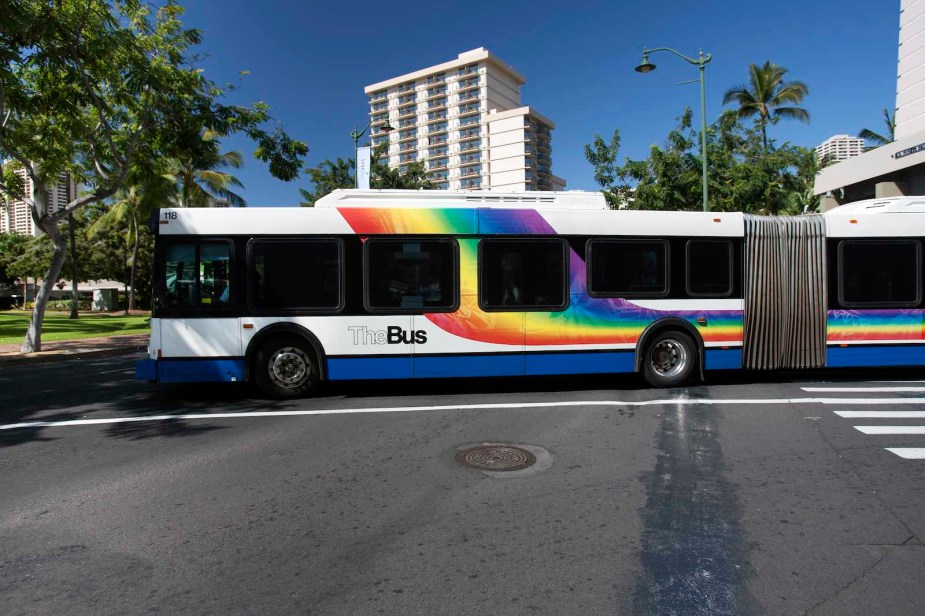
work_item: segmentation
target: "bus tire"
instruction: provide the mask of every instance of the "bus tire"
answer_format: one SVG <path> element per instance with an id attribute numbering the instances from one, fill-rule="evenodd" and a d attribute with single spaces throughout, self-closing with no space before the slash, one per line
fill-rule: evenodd
<path id="1" fill-rule="evenodd" d="M 320 368 L 319 361 L 311 345 L 301 337 L 293 335 L 284 335 L 273 337 L 262 344 L 255 353 L 253 367 L 256 384 L 266 394 L 275 398 L 292 398 L 307 395 L 317 390 L 320 379 Z"/>
<path id="2" fill-rule="evenodd" d="M 678 386 L 688 380 L 695 370 L 697 361 L 697 349 L 690 336 L 678 330 L 667 330 L 655 335 L 645 348 L 642 365 L 644 380 L 653 387 L 664 388 Z"/>

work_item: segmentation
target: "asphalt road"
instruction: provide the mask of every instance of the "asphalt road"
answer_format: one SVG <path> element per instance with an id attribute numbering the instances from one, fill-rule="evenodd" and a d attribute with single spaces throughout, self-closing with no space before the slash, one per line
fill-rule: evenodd
<path id="1" fill-rule="evenodd" d="M 925 372 L 892 371 L 799 375 L 714 375 L 711 385 L 661 391 L 645 389 L 629 378 L 484 380 L 355 384 L 329 388 L 321 398 L 287 402 L 265 401 L 243 386 L 156 388 L 133 381 L 132 356 L 0 369 L 0 614 L 449 614 L 495 612 L 551 614 L 925 614 L 925 459 L 909 459 L 925 454 L 925 434 L 894 434 L 925 423 Z M 453 459 L 461 449 L 483 443 L 520 444 L 537 456 L 536 466 L 505 474 L 465 468 Z"/>

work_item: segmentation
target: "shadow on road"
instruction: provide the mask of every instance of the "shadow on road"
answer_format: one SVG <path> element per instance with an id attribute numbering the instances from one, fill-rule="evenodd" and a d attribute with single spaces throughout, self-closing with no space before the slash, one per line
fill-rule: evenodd
<path id="1" fill-rule="evenodd" d="M 142 355 L 72 360 L 42 365 L 13 367 L 0 371 L 0 424 L 123 416 L 176 415 L 191 413 L 240 412 L 289 409 L 306 405 L 304 400 L 271 400 L 264 397 L 252 386 L 240 383 L 157 386 L 134 380 L 133 362 Z M 365 398 L 419 397 L 422 405 L 435 396 L 535 393 L 640 391 L 648 387 L 636 374 L 616 375 L 401 380 L 389 381 L 352 381 L 326 384 L 315 400 L 322 402 L 327 399 L 354 400 L 360 405 Z M 863 379 L 906 380 L 922 378 L 925 373 L 922 369 L 894 369 L 782 372 L 754 372 L 728 371 L 707 373 L 708 385 L 747 385 L 794 381 L 855 381 Z M 133 440 L 162 436 L 190 436 L 215 430 L 216 426 L 190 426 L 179 420 L 114 424 L 104 432 L 109 437 Z M 41 426 L 0 431 L 0 448 L 38 441 L 51 441 Z"/>

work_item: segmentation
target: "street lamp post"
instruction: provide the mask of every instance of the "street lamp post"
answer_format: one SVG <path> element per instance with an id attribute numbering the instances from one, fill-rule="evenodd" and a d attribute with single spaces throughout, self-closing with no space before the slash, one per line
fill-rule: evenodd
<path id="1" fill-rule="evenodd" d="M 642 62 L 634 69 L 638 72 L 645 73 L 653 71 L 657 66 L 649 62 L 648 54 L 653 52 L 666 51 L 671 53 L 694 65 L 699 66 L 699 76 L 701 99 L 701 143 L 703 211 L 709 211 L 708 198 L 708 190 L 706 128 L 705 85 L 705 65 L 713 59 L 711 54 L 705 54 L 701 48 L 697 58 L 688 57 L 673 49 L 664 47 L 649 49 L 644 48 Z"/>
<path id="2" fill-rule="evenodd" d="M 370 120 L 366 127 L 361 131 L 358 132 L 358 126 L 354 128 L 350 135 L 354 142 L 354 148 L 355 152 L 354 161 L 355 187 L 358 187 L 358 171 L 357 167 L 358 163 L 358 143 L 360 139 L 370 128 L 374 120 Z M 395 129 L 389 124 L 387 118 L 382 128 L 382 132 L 389 133 Z"/>

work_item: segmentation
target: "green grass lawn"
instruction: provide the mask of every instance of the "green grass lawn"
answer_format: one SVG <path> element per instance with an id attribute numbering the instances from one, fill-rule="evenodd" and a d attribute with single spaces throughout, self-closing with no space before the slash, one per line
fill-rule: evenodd
<path id="1" fill-rule="evenodd" d="M 81 313 L 79 318 L 75 320 L 69 319 L 69 313 L 48 311 L 45 315 L 42 336 L 42 341 L 65 340 L 124 334 L 145 333 L 149 331 L 148 316 L 133 316 Z M 20 343 L 24 338 L 31 313 L 17 310 L 0 311 L 0 344 Z"/>

